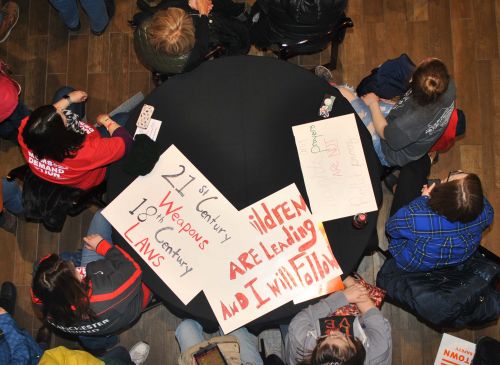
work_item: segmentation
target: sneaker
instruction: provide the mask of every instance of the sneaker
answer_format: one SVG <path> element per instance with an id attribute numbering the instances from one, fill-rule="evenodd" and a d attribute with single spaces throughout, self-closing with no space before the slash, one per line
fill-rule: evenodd
<path id="1" fill-rule="evenodd" d="M 331 83 L 333 80 L 333 76 L 330 70 L 327 68 L 323 66 L 319 65 L 320 66 L 316 66 L 314 70 L 315 75 L 321 78 L 323 78 L 326 82 Z"/>
<path id="2" fill-rule="evenodd" d="M 264 356 L 265 359 L 271 355 L 275 355 L 281 359 L 283 358 L 283 353 L 282 338 L 281 333 L 279 329 L 269 329 L 261 332 L 258 336 L 259 353 L 260 351 Z"/>
<path id="3" fill-rule="evenodd" d="M 130 349 L 129 353 L 132 361 L 135 365 L 140 365 L 144 363 L 149 355 L 150 347 L 147 343 L 141 341 L 137 343 Z"/>
<path id="4" fill-rule="evenodd" d="M 11 31 L 17 23 L 19 16 L 19 6 L 15 3 L 9 0 L 0 10 L 3 15 L 2 23 L 1 21 L 0 26 L 0 43 L 4 42 L 9 36 Z"/>
<path id="5" fill-rule="evenodd" d="M 0 306 L 11 315 L 13 315 L 15 310 L 15 304 L 17 295 L 17 291 L 15 285 L 10 282 L 5 282 L 1 285 L 0 294 Z"/>
<path id="6" fill-rule="evenodd" d="M 17 217 L 11 213 L 6 210 L 4 210 L 4 211 L 0 213 L 0 228 L 2 228 L 6 231 L 10 233 L 15 234 L 16 233 L 17 225 Z"/>

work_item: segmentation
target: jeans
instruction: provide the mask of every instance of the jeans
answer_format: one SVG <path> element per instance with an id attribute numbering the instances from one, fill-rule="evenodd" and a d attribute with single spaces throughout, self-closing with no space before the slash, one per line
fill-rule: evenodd
<path id="1" fill-rule="evenodd" d="M 30 111 L 22 101 L 19 97 L 18 103 L 12 114 L 7 117 L 4 121 L 0 123 L 0 137 L 6 139 L 14 140 L 17 144 L 17 139 L 18 129 L 20 125 L 22 120 L 26 117 L 30 115 Z"/>
<path id="2" fill-rule="evenodd" d="M 4 208 L 14 215 L 18 216 L 23 214 L 24 210 L 22 202 L 22 192 L 20 186 L 14 181 L 9 182 L 6 178 L 2 178 L 2 188 L 3 190 L 2 195 Z"/>
<path id="3" fill-rule="evenodd" d="M 95 234 L 99 234 L 107 241 L 111 243 L 112 239 L 112 226 L 104 217 L 99 209 L 94 215 L 87 231 L 87 235 Z M 118 335 L 97 336 L 84 336 L 80 335 L 78 337 L 81 344 L 88 349 L 95 349 L 110 348 L 117 344 L 119 340 Z M 94 251 L 83 247 L 81 255 L 81 261 L 79 266 L 86 267 L 88 263 L 105 258 Z"/>
<path id="4" fill-rule="evenodd" d="M 382 165 L 386 166 L 390 166 L 386 159 L 381 147 L 381 143 L 379 135 L 376 132 L 373 123 L 372 115 L 370 110 L 368 106 L 358 97 L 351 102 L 352 106 L 367 128 L 370 133 L 372 137 L 372 142 L 377 155 Z M 385 118 L 388 115 L 394 104 L 383 102 L 379 102 L 379 106 L 382 113 Z"/>
<path id="5" fill-rule="evenodd" d="M 85 115 L 85 106 L 86 102 L 81 102 L 83 103 L 73 103 L 68 107 L 66 109 L 71 111 L 78 115 L 81 119 L 83 119 Z M 68 86 L 64 86 L 64 87 L 59 88 L 54 95 L 52 103 L 55 103 L 62 99 L 63 97 L 64 96 L 76 90 L 73 88 Z"/>
<path id="6" fill-rule="evenodd" d="M 107 221 L 101 213 L 101 209 L 100 211 L 96 212 L 88 228 L 87 235 L 96 234 L 100 234 L 104 239 L 110 243 L 112 242 L 112 228 L 111 224 Z M 81 266 L 86 267 L 88 263 L 102 259 L 103 257 L 94 251 L 83 247 L 82 250 Z M 85 244 L 82 245 L 85 246 Z"/>
<path id="7" fill-rule="evenodd" d="M 263 365 L 263 361 L 258 351 L 257 342 L 257 337 L 248 332 L 247 328 L 243 327 L 228 334 L 237 337 L 240 345 L 240 357 L 243 364 L 248 363 L 258 365 Z M 204 341 L 203 330 L 202 326 L 197 322 L 191 319 L 187 319 L 182 321 L 176 329 L 175 334 L 177 340 L 179 344 L 181 353 L 185 351 L 192 346 Z"/>
<path id="8" fill-rule="evenodd" d="M 97 32 L 102 32 L 109 22 L 108 15 L 104 0 L 80 0 L 81 5 L 88 17 L 92 31 Z M 76 28 L 80 22 L 78 8 L 76 0 L 49 0 L 59 13 L 60 18 L 68 28 Z"/>

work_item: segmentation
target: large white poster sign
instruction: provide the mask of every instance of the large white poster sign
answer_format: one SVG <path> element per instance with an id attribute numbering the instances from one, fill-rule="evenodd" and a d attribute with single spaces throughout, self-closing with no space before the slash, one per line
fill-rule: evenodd
<path id="1" fill-rule="evenodd" d="M 204 286 L 205 280 L 210 279 L 211 268 L 219 257 L 211 253 L 215 248 L 239 243 L 245 231 L 244 222 L 238 219 L 238 212 L 227 200 L 189 161 L 175 146 L 171 146 L 160 158 L 155 167 L 147 176 L 139 177 L 103 210 L 103 214 L 118 232 L 180 299 L 186 305 Z"/>
<path id="2" fill-rule="evenodd" d="M 222 329 L 226 334 L 286 303 L 305 292 L 311 299 L 338 289 L 339 282 L 338 277 L 342 272 L 325 238 L 311 214 L 297 187 L 293 184 L 240 211 L 240 217 L 252 230 L 251 235 L 241 238 L 241 243 L 224 247 L 225 262 L 212 269 L 219 279 L 207 284 L 204 291 Z"/>
<path id="3" fill-rule="evenodd" d="M 342 116 L 318 121 L 293 127 L 298 153 L 312 212 L 316 218 L 322 222 L 366 212 L 377 210 L 377 207 L 354 114 Z"/>
<path id="4" fill-rule="evenodd" d="M 475 344 L 470 342 L 448 334 L 444 333 L 442 339 L 434 364 L 435 365 L 470 365 L 475 353 L 476 348 Z"/>

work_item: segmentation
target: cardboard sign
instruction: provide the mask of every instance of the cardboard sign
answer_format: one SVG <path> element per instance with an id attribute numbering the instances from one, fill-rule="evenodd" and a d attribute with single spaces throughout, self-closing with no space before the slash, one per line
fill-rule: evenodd
<path id="1" fill-rule="evenodd" d="M 292 127 L 298 151 L 302 171 L 312 211 L 315 217 L 322 222 L 366 212 L 377 210 L 377 206 L 354 114 L 341 116 Z"/>
<path id="2" fill-rule="evenodd" d="M 329 246 L 310 213 L 308 208 L 297 187 L 293 184 L 240 211 L 240 219 L 245 219 L 253 234 L 244 238 L 239 244 L 224 247 L 225 264 L 211 268 L 219 279 L 206 285 L 204 291 L 224 333 L 230 332 L 288 302 L 308 289 L 314 289 L 314 293 L 310 293 L 310 297 L 316 297 L 338 289 L 338 277 L 342 272 Z"/>
<path id="3" fill-rule="evenodd" d="M 434 364 L 435 365 L 470 365 L 475 353 L 476 349 L 476 345 L 470 342 L 448 334 L 444 333 Z"/>
<path id="4" fill-rule="evenodd" d="M 227 200 L 189 161 L 175 146 L 171 146 L 160 158 L 155 167 L 148 175 L 139 177 L 105 208 L 102 213 L 113 226 L 153 270 L 172 290 L 185 305 L 204 287 L 205 281 L 211 279 L 210 273 L 212 265 L 217 265 L 218 256 L 211 253 L 216 247 L 240 243 L 241 235 L 245 236 L 246 226 L 238 219 L 238 212 Z"/>

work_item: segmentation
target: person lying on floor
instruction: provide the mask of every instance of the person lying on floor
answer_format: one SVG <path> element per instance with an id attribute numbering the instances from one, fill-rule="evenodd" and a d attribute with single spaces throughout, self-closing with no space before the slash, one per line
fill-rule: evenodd
<path id="1" fill-rule="evenodd" d="M 491 225 L 494 214 L 493 208 L 484 195 L 479 177 L 475 174 L 463 172 L 459 170 L 450 172 L 447 178 L 443 179 L 439 182 L 427 186 L 427 177 L 430 171 L 431 161 L 426 154 L 424 157 L 405 166 L 401 170 L 389 218 L 386 224 L 386 230 L 389 240 L 389 251 L 396 261 L 397 266 L 405 271 L 418 272 L 425 272 L 462 263 L 472 256 L 480 244 L 483 232 Z"/>
<path id="2" fill-rule="evenodd" d="M 93 217 L 86 236 L 82 252 L 51 254 L 41 259 L 35 271 L 32 283 L 32 301 L 39 305 L 46 320 L 50 325 L 67 334 L 78 336 L 81 343 L 87 349 L 111 348 L 118 340 L 116 334 L 134 323 L 151 300 L 151 291 L 141 282 L 142 272 L 139 266 L 124 250 L 111 244 L 112 227 L 99 211 Z"/>
<path id="3" fill-rule="evenodd" d="M 342 94 L 351 104 L 371 133 L 375 150 L 383 166 L 403 166 L 412 161 L 417 160 L 427 153 L 442 134 L 447 126 L 455 105 L 456 92 L 455 83 L 448 73 L 447 67 L 441 60 L 434 58 L 427 58 L 420 63 L 413 74 L 408 91 L 392 107 L 390 103 L 381 102 L 380 98 L 373 93 L 369 93 L 359 98 L 350 89 L 343 87 L 338 87 Z"/>

